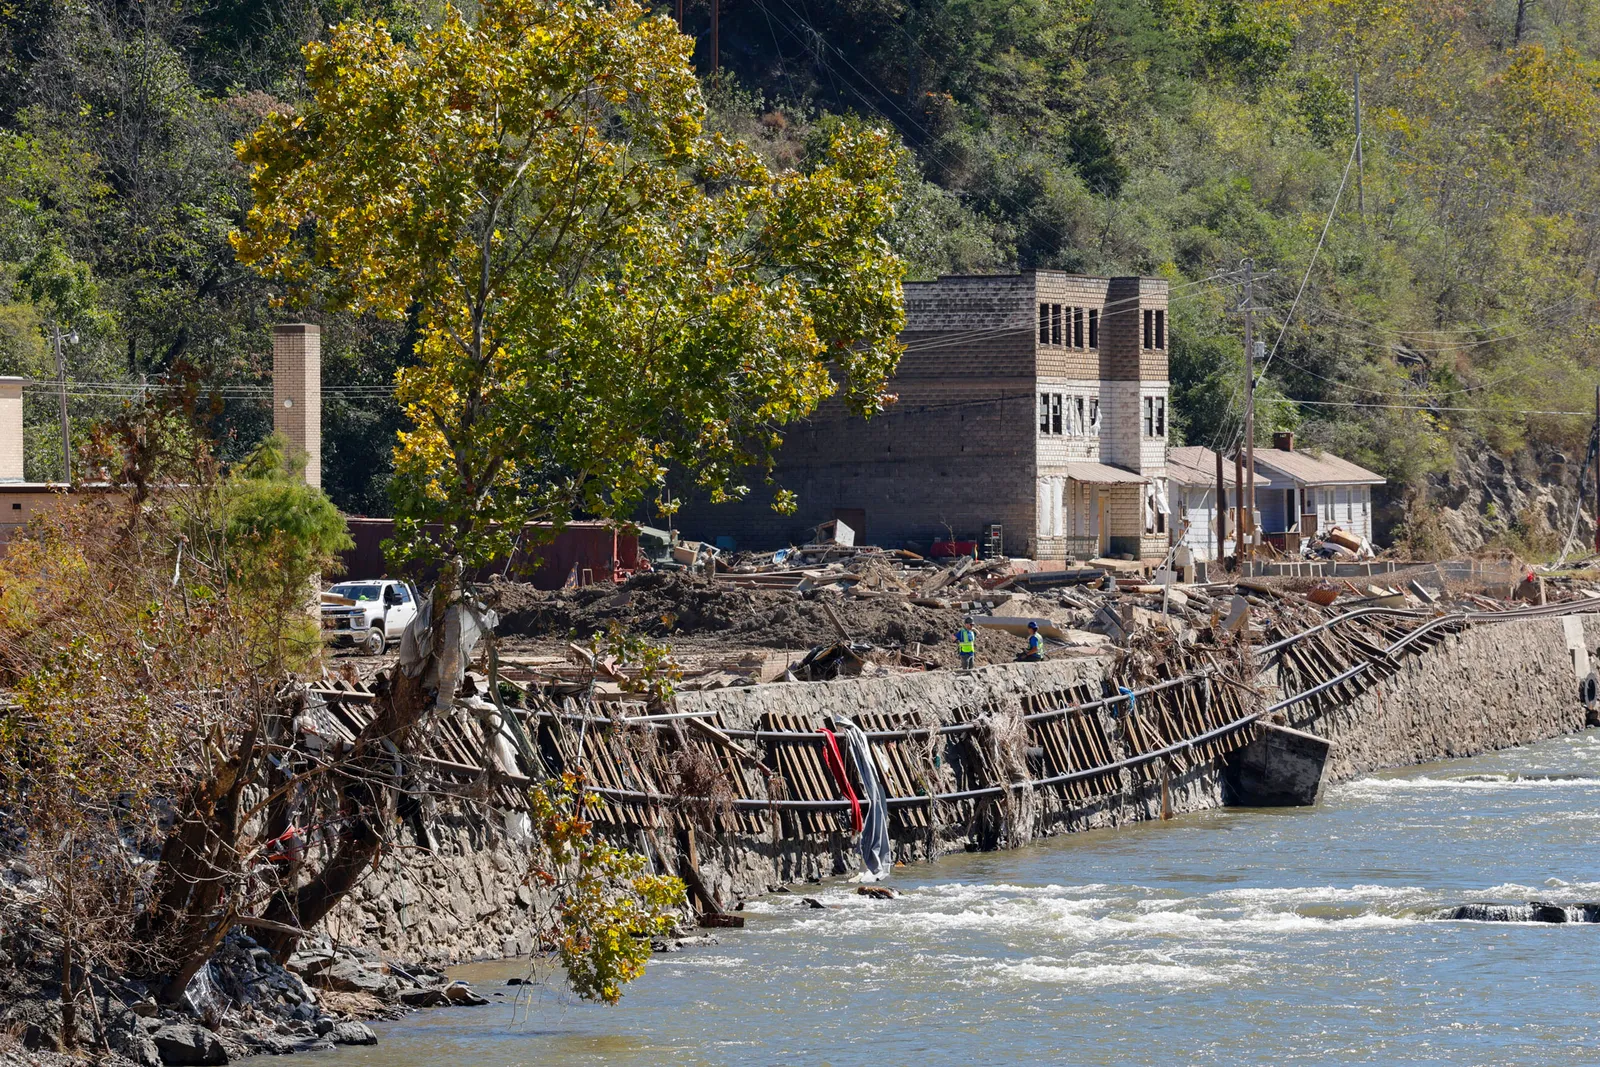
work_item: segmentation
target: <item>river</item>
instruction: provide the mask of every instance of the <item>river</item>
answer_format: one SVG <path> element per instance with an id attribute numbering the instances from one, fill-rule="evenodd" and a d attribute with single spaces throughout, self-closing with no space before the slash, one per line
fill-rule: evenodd
<path id="1" fill-rule="evenodd" d="M 546 990 L 533 994 L 503 984 L 522 964 L 484 964 L 458 969 L 496 1002 L 487 1008 L 430 1010 L 379 1028 L 379 1046 L 317 1054 L 308 1061 L 327 1067 L 755 1065 L 1206 1064 L 1416 1064 L 1575 1065 L 1600 1061 L 1600 926 L 1451 922 L 1426 918 L 1435 908 L 1473 900 L 1600 900 L 1600 731 L 1520 749 L 1368 778 L 1337 787 L 1317 809 L 1213 811 L 1119 830 L 1071 835 L 1018 851 L 963 855 L 896 872 L 897 900 L 870 901 L 846 883 L 803 889 L 830 907 L 816 911 L 783 894 L 748 902 L 746 930 L 720 932 L 719 944 L 658 956 L 616 1009 L 586 1005 Z"/>

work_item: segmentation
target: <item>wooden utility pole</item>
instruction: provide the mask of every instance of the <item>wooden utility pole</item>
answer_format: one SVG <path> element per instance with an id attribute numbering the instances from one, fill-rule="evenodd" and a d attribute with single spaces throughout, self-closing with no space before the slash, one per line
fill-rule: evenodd
<path id="1" fill-rule="evenodd" d="M 1364 225 L 1364 167 L 1362 125 L 1362 111 L 1360 74 L 1359 69 L 1355 72 L 1354 83 L 1355 156 L 1357 176 L 1358 211 Z"/>
<path id="2" fill-rule="evenodd" d="M 1235 504 L 1234 508 L 1235 518 L 1233 530 L 1235 545 L 1235 556 L 1236 564 L 1243 560 L 1244 552 L 1243 537 L 1244 507 L 1245 503 L 1243 488 L 1243 451 L 1242 446 L 1235 449 L 1234 470 L 1234 494 Z"/>
<path id="3" fill-rule="evenodd" d="M 1216 491 L 1216 503 L 1214 508 L 1216 551 L 1215 559 L 1220 567 L 1225 556 L 1225 540 L 1228 511 L 1222 452 L 1216 451 L 1215 457 Z"/>
<path id="4" fill-rule="evenodd" d="M 686 33 L 684 6 L 684 0 L 677 0 L 676 7 L 676 19 L 681 33 Z"/>
<path id="5" fill-rule="evenodd" d="M 1253 323 L 1254 310 L 1253 295 L 1253 261 L 1246 258 L 1243 262 L 1245 294 L 1244 309 L 1245 317 L 1244 336 L 1246 380 L 1246 400 L 1244 438 L 1247 490 L 1242 494 L 1247 500 L 1245 507 L 1246 524 L 1243 528 L 1251 540 L 1244 557 L 1254 559 L 1255 473 L 1254 467 L 1256 350 Z M 1244 487 L 1236 487 L 1236 491 Z"/>
<path id="6" fill-rule="evenodd" d="M 712 64 L 712 85 L 717 86 L 720 63 L 720 0 L 711 0 L 711 42 Z"/>

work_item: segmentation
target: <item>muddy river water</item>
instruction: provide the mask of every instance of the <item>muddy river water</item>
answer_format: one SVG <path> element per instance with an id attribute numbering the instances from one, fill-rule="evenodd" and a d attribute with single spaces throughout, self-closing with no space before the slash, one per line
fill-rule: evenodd
<path id="1" fill-rule="evenodd" d="M 1600 926 L 1436 921 L 1436 908 L 1474 900 L 1600 901 L 1600 730 L 1531 747 L 1360 780 L 1337 788 L 1316 810 L 1221 810 L 1113 831 L 1069 836 L 1018 851 L 959 856 L 895 872 L 898 900 L 868 900 L 846 884 L 807 888 L 830 908 L 802 909 L 797 896 L 774 895 L 747 903 L 747 929 L 720 933 L 719 944 L 658 956 L 616 1009 L 581 1004 L 548 989 L 505 986 L 526 969 L 516 962 L 459 969 L 495 1001 L 490 1007 L 434 1010 L 379 1027 L 379 1046 L 304 1056 L 307 1067 L 763 1065 L 1198 1064 L 1411 1064 L 1578 1065 L 1600 1062 Z"/>

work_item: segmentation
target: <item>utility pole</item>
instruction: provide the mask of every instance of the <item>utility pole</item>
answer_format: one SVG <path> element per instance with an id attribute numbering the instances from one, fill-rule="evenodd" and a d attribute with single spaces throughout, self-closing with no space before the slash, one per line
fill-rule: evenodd
<path id="1" fill-rule="evenodd" d="M 63 464 L 63 480 L 70 484 L 72 463 L 70 439 L 70 427 L 67 406 L 67 378 L 63 352 L 62 337 L 59 324 L 52 320 L 52 334 L 56 364 L 59 382 L 59 415 Z"/>
<path id="2" fill-rule="evenodd" d="M 1592 451 L 1595 457 L 1596 486 L 1595 491 L 1595 520 L 1596 524 L 1595 547 L 1596 552 L 1600 552 L 1600 447 L 1593 447 Z M 1594 435 L 1596 439 L 1596 444 L 1600 446 L 1600 386 L 1596 387 L 1596 419 Z"/>
<path id="3" fill-rule="evenodd" d="M 684 13 L 684 0 L 677 0 L 676 7 L 676 20 L 679 26 L 680 33 L 686 33 Z"/>
<path id="4" fill-rule="evenodd" d="M 1245 515 L 1247 525 L 1245 529 L 1250 538 L 1250 548 L 1246 550 L 1245 558 L 1253 559 L 1255 496 L 1254 440 L 1256 357 L 1254 334 L 1253 260 L 1246 258 L 1242 264 L 1245 291 L 1244 310 L 1245 315 L 1244 336 L 1246 383 L 1246 396 L 1244 446 L 1248 490 L 1242 494 L 1247 500 Z"/>
<path id="5" fill-rule="evenodd" d="M 1225 555 L 1225 540 L 1228 510 L 1222 453 L 1219 451 L 1215 453 L 1216 499 L 1214 510 L 1215 519 L 1216 563 L 1220 568 Z"/>
<path id="6" fill-rule="evenodd" d="M 1362 125 L 1361 83 L 1359 69 L 1357 69 L 1354 78 L 1355 158 L 1357 170 L 1358 213 L 1364 223 L 1364 167 Z"/>
<path id="7" fill-rule="evenodd" d="M 712 63 L 712 85 L 717 86 L 720 63 L 719 25 L 720 21 L 720 0 L 711 0 L 711 41 Z"/>

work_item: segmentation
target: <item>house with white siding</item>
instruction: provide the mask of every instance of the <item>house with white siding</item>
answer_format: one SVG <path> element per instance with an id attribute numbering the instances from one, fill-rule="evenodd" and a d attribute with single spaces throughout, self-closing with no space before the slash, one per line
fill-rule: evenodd
<path id="1" fill-rule="evenodd" d="M 1257 501 L 1263 532 L 1269 535 L 1298 531 L 1304 537 L 1324 533 L 1337 526 L 1357 536 L 1371 540 L 1373 530 L 1372 511 L 1372 489 L 1387 481 L 1377 474 L 1330 453 L 1296 451 L 1293 433 L 1276 433 L 1272 449 L 1256 449 Z M 1273 485 L 1264 495 L 1261 488 L 1263 474 Z"/>
<path id="2" fill-rule="evenodd" d="M 1263 535 L 1281 547 L 1285 533 L 1316 537 L 1336 526 L 1368 540 L 1372 535 L 1372 487 L 1386 482 L 1381 476 L 1332 454 L 1295 451 L 1293 434 L 1274 434 L 1274 448 L 1255 450 L 1256 502 Z M 1173 544 L 1187 545 L 1197 560 L 1215 559 L 1217 500 L 1216 453 L 1204 447 L 1184 446 L 1170 449 L 1166 467 L 1171 496 Z M 1232 456 L 1223 457 L 1224 509 L 1238 506 Z M 1236 551 L 1231 529 L 1224 545 L 1224 556 Z"/>

